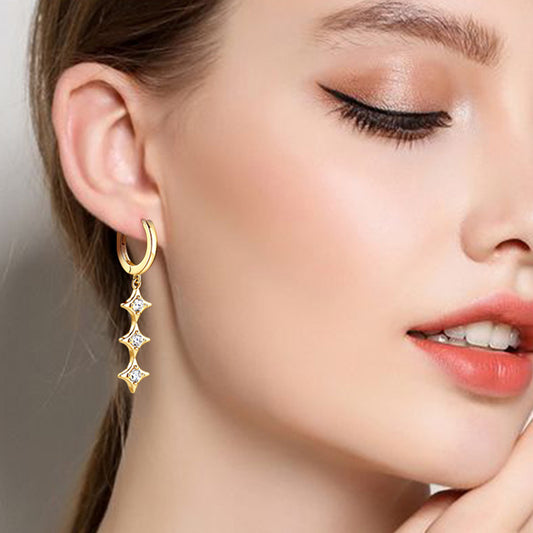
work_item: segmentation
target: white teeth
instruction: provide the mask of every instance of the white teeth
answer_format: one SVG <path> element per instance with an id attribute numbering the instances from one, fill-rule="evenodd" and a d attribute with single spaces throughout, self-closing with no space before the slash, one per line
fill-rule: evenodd
<path id="1" fill-rule="evenodd" d="M 509 346 L 514 349 L 518 348 L 520 341 L 520 333 L 517 328 L 507 324 L 499 323 L 495 323 L 491 321 L 480 321 L 469 324 L 457 326 L 438 331 L 429 331 L 421 333 L 427 338 L 434 341 L 463 346 L 471 345 L 486 348 L 491 348 L 497 350 L 506 350 Z"/>
<path id="2" fill-rule="evenodd" d="M 440 333 L 436 335 L 430 335 L 427 337 L 430 341 L 431 340 L 439 342 L 447 342 L 449 341 L 448 337 L 444 334 L 442 333 Z"/>
<path id="3" fill-rule="evenodd" d="M 466 346 L 470 345 L 465 341 L 467 340 L 463 339 L 449 338 L 447 342 L 450 344 L 462 346 Z"/>
<path id="4" fill-rule="evenodd" d="M 492 330 L 494 326 L 491 321 L 481 321 L 466 325 L 466 335 L 465 337 L 468 343 L 478 346 L 488 346 L 490 341 Z"/>
<path id="5" fill-rule="evenodd" d="M 464 339 L 460 339 L 450 338 L 446 335 L 442 333 L 441 333 L 437 335 L 433 335 L 426 337 L 430 340 L 448 344 L 464 346 L 467 346 L 468 344 Z"/>
<path id="6" fill-rule="evenodd" d="M 520 333 L 518 329 L 513 327 L 511 331 L 509 339 L 509 343 L 513 348 L 517 348 L 520 343 Z"/>
<path id="7" fill-rule="evenodd" d="M 444 330 L 444 331 L 448 337 L 455 339 L 464 339 L 466 335 L 466 330 L 465 326 L 456 326 L 458 327 L 449 328 Z"/>
<path id="8" fill-rule="evenodd" d="M 489 343 L 490 347 L 497 349 L 506 349 L 509 345 L 510 336 L 511 328 L 509 325 L 501 324 L 495 324 L 493 330 L 491 334 Z"/>

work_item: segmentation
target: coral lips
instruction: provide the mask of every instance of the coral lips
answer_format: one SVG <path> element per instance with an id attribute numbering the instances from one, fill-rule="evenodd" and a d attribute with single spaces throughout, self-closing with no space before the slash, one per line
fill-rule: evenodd
<path id="1" fill-rule="evenodd" d="M 473 392 L 480 394 L 499 397 L 516 395 L 522 393 L 530 384 L 533 372 L 532 356 L 528 353 L 519 352 L 513 353 L 492 350 L 475 347 L 468 347 L 451 345 L 407 335 L 411 340 L 437 363 L 459 385 Z"/>
<path id="2" fill-rule="evenodd" d="M 441 343 L 437 341 L 407 335 L 415 345 L 427 354 L 459 385 L 473 392 L 493 396 L 510 396 L 520 394 L 530 385 L 533 374 L 533 301 L 525 301 L 513 293 L 504 291 L 491 296 L 477 299 L 472 305 L 453 313 L 449 313 L 436 320 L 413 326 L 408 330 L 425 331 L 438 331 L 475 322 L 488 320 L 516 327 L 520 332 L 520 342 L 516 352 L 509 352 L 466 346 Z"/>

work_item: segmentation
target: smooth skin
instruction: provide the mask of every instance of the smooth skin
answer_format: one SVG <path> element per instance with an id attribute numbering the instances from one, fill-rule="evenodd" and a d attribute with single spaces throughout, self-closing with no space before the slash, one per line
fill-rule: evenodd
<path id="1" fill-rule="evenodd" d="M 153 305 L 140 318 L 141 331 L 153 339 L 139 351 L 139 364 L 151 374 L 137 388 L 129 433 L 111 501 L 99 533 L 156 531 L 160 533 L 291 533 L 466 532 L 499 533 L 533 531 L 533 429 L 517 439 L 533 407 L 533 385 L 520 395 L 500 399 L 471 394 L 457 385 L 405 336 L 408 329 L 501 289 L 511 289 L 527 300 L 533 298 L 533 31 L 533 4 L 525 0 L 428 0 L 427 4 L 458 16 L 468 15 L 496 29 L 506 42 L 502 62 L 496 67 L 481 65 L 434 43 L 390 36 L 357 34 L 331 48 L 308 40 L 315 19 L 353 4 L 355 0 L 246 0 L 237 2 L 224 26 L 220 59 L 203 86 L 188 96 L 151 97 L 127 76 L 96 63 L 77 64 L 63 73 L 55 91 L 53 117 L 65 179 L 86 210 L 128 237 L 129 254 L 136 262 L 144 255 L 145 237 L 140 218 L 153 220 L 160 240 L 156 260 L 143 278 L 141 292 Z M 447 111 L 453 124 L 408 147 L 356 130 L 332 110 L 336 105 L 316 83 L 343 91 L 376 106 L 414 112 Z M 428 498 L 430 482 L 458 489 Z"/>
<path id="2" fill-rule="evenodd" d="M 533 426 L 530 422 L 518 439 L 511 455 L 505 466 L 490 480 L 478 487 L 468 491 L 456 490 L 447 490 L 434 494 L 419 511 L 398 529 L 396 533 L 417 533 L 422 532 L 441 533 L 470 531 L 474 533 L 513 533 L 518 532 L 531 533 L 533 529 L 533 488 L 531 480 L 533 476 L 533 467 L 531 463 L 533 448 Z"/>

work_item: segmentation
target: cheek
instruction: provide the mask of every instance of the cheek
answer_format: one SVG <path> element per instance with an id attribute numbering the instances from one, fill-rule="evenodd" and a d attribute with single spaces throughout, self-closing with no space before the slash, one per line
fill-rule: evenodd
<path id="1" fill-rule="evenodd" d="M 175 293 L 179 294 L 178 321 L 193 362 L 203 382 L 222 396 L 294 426 L 314 427 L 314 432 L 338 439 L 341 432 L 354 442 L 344 429 L 356 418 L 368 420 L 368 404 L 391 412 L 383 392 L 389 390 L 392 404 L 397 397 L 399 384 L 391 374 L 388 354 L 397 349 L 403 338 L 397 334 L 405 317 L 392 314 L 398 281 L 413 253 L 414 225 L 412 211 L 398 194 L 405 194 L 395 181 L 382 177 L 372 162 L 365 161 L 363 148 L 346 156 L 335 157 L 335 147 L 305 132 L 318 131 L 320 126 L 292 128 L 277 117 L 250 124 L 248 116 L 238 120 L 224 119 L 229 130 L 206 128 L 172 159 L 170 168 L 181 168 L 180 175 L 168 180 L 169 254 Z"/>

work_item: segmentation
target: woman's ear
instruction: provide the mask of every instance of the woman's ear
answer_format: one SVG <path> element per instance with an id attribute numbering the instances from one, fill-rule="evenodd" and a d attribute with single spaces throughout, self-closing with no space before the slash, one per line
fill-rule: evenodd
<path id="1" fill-rule="evenodd" d="M 149 127 L 144 119 L 149 113 L 145 108 L 148 101 L 132 78 L 108 66 L 93 62 L 75 64 L 63 72 L 56 86 L 52 106 L 52 119 L 57 139 L 61 164 L 68 185 L 78 200 L 87 210 L 114 230 L 144 242 L 146 237 L 140 218 L 152 219 L 157 232 L 158 243 L 162 245 L 166 242 L 162 216 L 161 188 L 155 178 L 149 175 L 145 166 L 145 136 Z"/>

